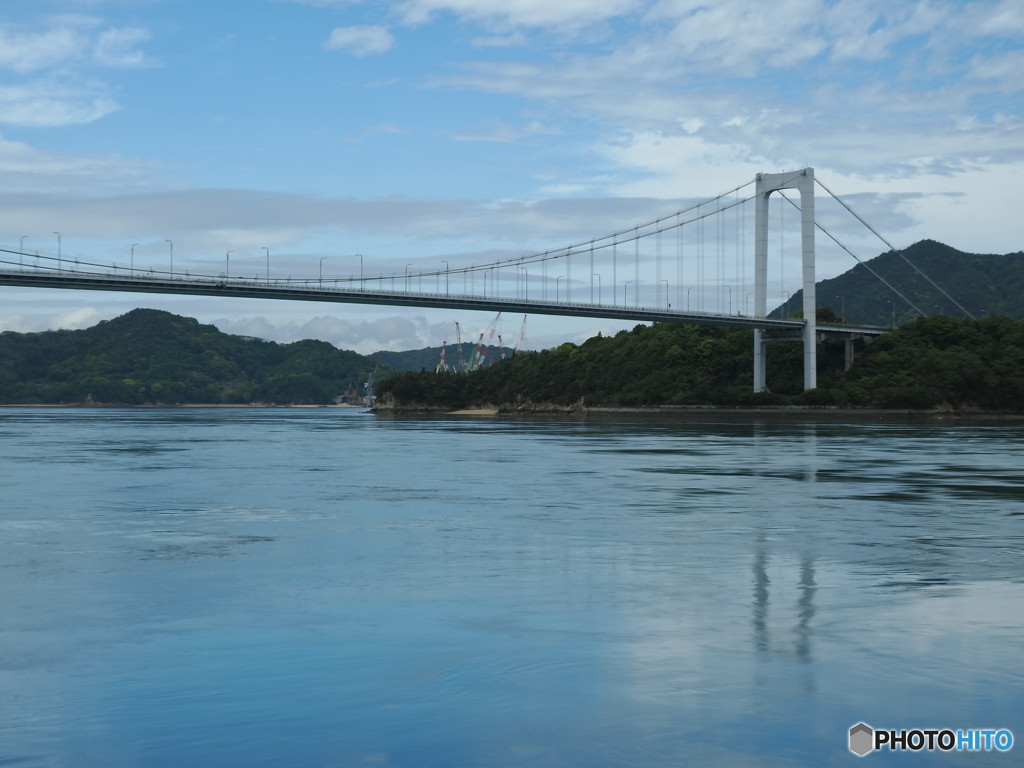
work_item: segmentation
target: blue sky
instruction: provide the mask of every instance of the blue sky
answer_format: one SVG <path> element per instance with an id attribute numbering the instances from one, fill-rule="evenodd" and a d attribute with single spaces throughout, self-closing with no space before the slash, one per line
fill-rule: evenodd
<path id="1" fill-rule="evenodd" d="M 173 239 L 178 268 L 214 269 L 228 248 L 240 270 L 258 270 L 269 247 L 275 274 L 313 274 L 325 254 L 325 269 L 350 275 L 363 253 L 368 273 L 461 264 L 545 248 L 637 223 L 740 184 L 756 174 L 812 166 L 825 183 L 854 202 L 897 246 L 930 237 L 973 252 L 1011 252 L 1024 247 L 1016 220 L 1024 162 L 1021 91 L 1024 86 L 1024 5 L 1018 0 L 959 2 L 781 0 L 777 2 L 660 0 L 219 0 L 4 0 L 0 19 L 0 243 L 52 252 L 60 230 L 65 254 L 107 261 L 125 260 L 132 244 L 141 263 L 160 263 Z M 440 343 L 456 320 L 481 330 L 491 318 L 450 312 L 9 289 L 0 289 L 0 330 L 85 326 L 139 306 L 156 306 L 214 322 L 226 330 L 284 340 L 313 336 L 365 352 Z M 603 321 L 536 319 L 531 322 L 531 347 L 616 329 Z M 836 224 L 867 259 L 884 249 L 838 219 Z M 849 258 L 822 249 L 819 278 L 850 269 Z"/>

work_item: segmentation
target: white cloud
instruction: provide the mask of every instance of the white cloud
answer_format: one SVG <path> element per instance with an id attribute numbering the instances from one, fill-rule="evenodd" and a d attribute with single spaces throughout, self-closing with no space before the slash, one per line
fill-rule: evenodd
<path id="1" fill-rule="evenodd" d="M 393 123 L 383 123 L 366 128 L 362 132 L 357 135 L 351 135 L 343 137 L 345 141 L 359 143 L 369 138 L 373 138 L 381 136 L 397 135 L 408 134 L 407 130 Z"/>
<path id="2" fill-rule="evenodd" d="M 0 67 L 19 73 L 28 73 L 38 71 L 64 62 L 82 57 L 87 49 L 87 41 L 78 29 L 66 26 L 51 29 L 41 32 L 29 32 L 19 31 L 8 25 L 1 25 L 0 30 Z"/>
<path id="3" fill-rule="evenodd" d="M 102 320 L 106 319 L 104 313 L 94 307 L 82 307 L 50 315 L 30 316 L 23 314 L 18 314 L 0 317 L 0 332 L 11 331 L 22 333 L 36 332 L 48 330 L 78 330 L 94 326 Z"/>
<path id="4" fill-rule="evenodd" d="M 353 5 L 359 4 L 363 0 L 283 0 L 286 2 L 291 2 L 304 5 L 308 5 L 316 7 L 333 7 L 342 8 Z"/>
<path id="5" fill-rule="evenodd" d="M 494 47 L 498 48 L 522 46 L 526 44 L 526 38 L 519 32 L 506 35 L 480 36 L 472 39 L 470 44 L 474 47 Z"/>
<path id="6" fill-rule="evenodd" d="M 78 84 L 54 79 L 30 81 L 22 84 L 0 86 L 0 123 L 37 127 L 50 127 L 89 123 L 119 109 L 119 105 L 109 94 L 109 89 L 103 84 L 96 81 Z"/>
<path id="7" fill-rule="evenodd" d="M 383 53 L 391 49 L 394 43 L 394 38 L 387 28 L 382 26 L 351 26 L 334 28 L 328 40 L 324 44 L 325 48 L 333 50 L 338 49 L 346 50 L 353 55 L 361 57 L 366 55 Z"/>
<path id="8" fill-rule="evenodd" d="M 48 29 L 35 31 L 9 25 L 0 25 L 0 70 L 6 69 L 16 77 L 0 84 L 0 123 L 37 127 L 65 126 L 92 122 L 118 109 L 118 105 L 111 95 L 112 88 L 105 83 L 85 76 L 83 72 L 90 67 L 111 68 L 133 68 L 155 64 L 137 46 L 151 37 L 143 28 L 103 27 L 99 20 L 77 16 L 65 16 L 54 19 Z M 17 79 L 29 75 L 33 79 Z"/>
<path id="9" fill-rule="evenodd" d="M 4 193 L 21 197 L 41 195 L 50 195 L 67 197 L 108 195 L 114 192 L 122 194 L 127 190 L 152 190 L 156 185 L 151 177 L 154 165 L 115 157 L 93 157 L 38 149 L 25 143 L 7 140 L 0 136 L 0 172 L 4 180 Z M 0 89 L 0 103 L 2 103 L 2 89 Z"/>
<path id="10" fill-rule="evenodd" d="M 1016 50 L 990 56 L 977 56 L 972 59 L 969 74 L 973 78 L 997 81 L 1006 91 L 1019 91 L 1024 89 L 1024 50 Z"/>
<path id="11" fill-rule="evenodd" d="M 377 318 L 370 320 L 346 319 L 331 315 L 314 317 L 299 321 L 272 320 L 261 315 L 253 317 L 222 317 L 211 321 L 221 330 L 227 333 L 265 338 L 285 343 L 306 339 L 318 339 L 343 349 L 351 349 L 363 354 L 384 350 L 400 350 L 417 349 L 434 345 L 453 330 L 450 324 L 431 322 L 422 315 L 408 315 Z"/>
<path id="12" fill-rule="evenodd" d="M 404 0 L 396 6 L 406 23 L 419 24 L 430 22 L 437 14 L 449 13 L 461 18 L 500 28 L 519 26 L 577 28 L 588 26 L 619 16 L 639 10 L 645 3 L 640 0 L 542 0 Z"/>
<path id="13" fill-rule="evenodd" d="M 526 140 L 543 135 L 557 135 L 562 133 L 561 129 L 546 126 L 539 121 L 534 120 L 522 126 L 517 127 L 499 123 L 490 130 L 482 132 L 465 132 L 453 134 L 453 138 L 460 141 L 480 141 L 504 143 L 528 143 Z"/>
<path id="14" fill-rule="evenodd" d="M 1024 33 L 1024 6 L 1017 0 L 1001 0 L 1001 2 L 991 4 L 973 3 L 971 9 L 977 20 L 977 33 L 982 34 L 988 34 L 996 36 L 1012 36 Z"/>
<path id="15" fill-rule="evenodd" d="M 138 50 L 135 46 L 150 39 L 151 35 L 147 30 L 139 28 L 123 28 L 119 29 L 108 29 L 101 33 L 96 41 L 94 49 L 94 58 L 97 63 L 105 66 L 125 68 L 152 66 L 153 62 L 142 51 Z"/>
<path id="16" fill-rule="evenodd" d="M 411 243 L 460 242 L 514 245 L 525 241 L 559 241 L 617 226 L 626 226 L 672 209 L 673 201 L 642 199 L 579 199 L 527 201 L 462 200 L 398 197 L 365 200 L 234 189 L 193 189 L 96 196 L 58 194 L 26 195 L 10 190 L 0 194 L 0 230 L 15 238 L 27 232 L 61 229 L 82 238 L 113 239 L 146 236 L 154 232 L 178 233 L 197 242 L 205 240 L 207 251 L 219 252 L 225 242 L 237 248 L 267 246 L 267 238 L 295 241 L 324 231 L 362 238 L 383 238 Z"/>
<path id="17" fill-rule="evenodd" d="M 129 67 L 150 66 L 153 62 L 135 46 L 151 38 L 147 30 L 135 27 L 103 27 L 99 20 L 81 16 L 64 16 L 56 19 L 49 28 L 42 31 L 32 31 L 7 24 L 0 24 L 0 67 L 21 74 L 25 74 L 72 64 L 79 65 L 91 61 L 101 66 L 122 68 Z"/>

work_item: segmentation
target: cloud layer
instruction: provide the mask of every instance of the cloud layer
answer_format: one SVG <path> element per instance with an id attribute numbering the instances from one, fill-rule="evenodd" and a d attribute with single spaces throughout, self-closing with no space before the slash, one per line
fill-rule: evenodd
<path id="1" fill-rule="evenodd" d="M 51 127 L 90 123 L 120 108 L 109 84 L 87 74 L 94 70 L 148 67 L 156 63 L 138 47 L 151 38 L 148 30 L 140 27 L 108 27 L 96 19 L 78 16 L 65 16 L 52 20 L 43 27 L 33 28 L 0 23 L 0 123 L 20 126 Z"/>
<path id="2" fill-rule="evenodd" d="M 325 44 L 324 47 L 331 50 L 341 49 L 359 57 L 367 55 L 383 53 L 389 50 L 394 43 L 394 36 L 383 26 L 351 26 L 334 28 Z"/>

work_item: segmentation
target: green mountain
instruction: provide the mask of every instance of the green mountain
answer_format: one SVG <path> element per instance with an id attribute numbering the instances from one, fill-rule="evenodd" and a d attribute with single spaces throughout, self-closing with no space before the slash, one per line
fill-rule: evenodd
<path id="1" fill-rule="evenodd" d="M 967 407 L 1024 412 L 1024 320 L 992 315 L 975 321 L 936 315 L 911 321 L 860 349 L 853 367 L 844 372 L 842 341 L 824 341 L 818 356 L 818 389 L 802 392 L 802 345 L 798 342 L 775 342 L 768 345 L 767 378 L 770 393 L 752 393 L 752 331 L 660 323 L 620 332 L 613 337 L 593 337 L 579 346 L 569 343 L 534 354 L 517 356 L 471 374 L 401 373 L 386 380 L 377 390 L 382 397 L 392 396 L 400 405 L 457 408 L 488 403 L 549 402 L 566 406 L 583 399 L 588 405 L 635 406 L 672 404 L 751 405 L 829 405 L 895 408 Z"/>
<path id="2" fill-rule="evenodd" d="M 330 404 L 333 398 L 361 385 L 378 364 L 375 360 L 350 351 L 339 350 L 327 342 L 308 340 L 285 344 L 223 333 L 213 326 L 159 310 L 139 309 L 84 330 L 19 334 L 11 332 L 0 333 L 0 403 L 227 403 Z M 395 370 L 382 364 L 377 377 Z"/>
<path id="3" fill-rule="evenodd" d="M 865 263 L 927 315 L 943 314 L 954 317 L 967 316 L 953 302 L 934 287 L 915 267 L 919 269 L 975 317 L 1001 315 L 1024 318 L 1024 252 L 1001 255 L 968 254 L 933 240 L 923 240 L 903 250 L 906 260 L 897 252 L 886 252 Z M 854 268 L 835 278 L 816 283 L 817 306 L 831 308 L 848 322 L 887 326 L 893 323 L 895 304 L 895 320 L 898 325 L 921 315 L 862 264 L 857 264 Z M 802 306 L 802 290 L 795 293 L 787 306 L 791 313 Z M 770 317 L 782 317 L 784 308 L 780 307 L 770 313 Z"/>

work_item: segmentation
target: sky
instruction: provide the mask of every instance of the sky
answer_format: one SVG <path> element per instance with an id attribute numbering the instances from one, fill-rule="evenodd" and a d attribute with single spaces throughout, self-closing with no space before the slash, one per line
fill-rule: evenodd
<path id="1" fill-rule="evenodd" d="M 0 245 L 53 255 L 59 246 L 66 258 L 164 267 L 173 248 L 176 268 L 215 272 L 230 249 L 233 269 L 263 273 L 268 258 L 274 275 L 358 274 L 360 253 L 367 273 L 389 274 L 514 257 L 637 224 L 747 182 L 757 173 L 813 167 L 818 178 L 857 207 L 898 248 L 928 237 L 972 253 L 1008 253 L 1024 248 L 1018 213 L 1024 165 L 1024 3 L 1019 1 L 718 0 L 225 0 L 5 0 L 0 8 Z M 450 340 L 455 319 L 472 335 L 491 321 L 482 313 L 232 299 L 0 288 L 0 330 L 78 329 L 142 306 L 168 309 L 233 332 L 282 341 L 316 337 L 358 352 L 418 348 Z M 527 347 L 540 348 L 633 324 L 531 316 Z M 887 249 L 827 212 L 865 260 Z M 819 280 L 854 267 L 852 258 L 825 250 L 819 256 Z"/>

